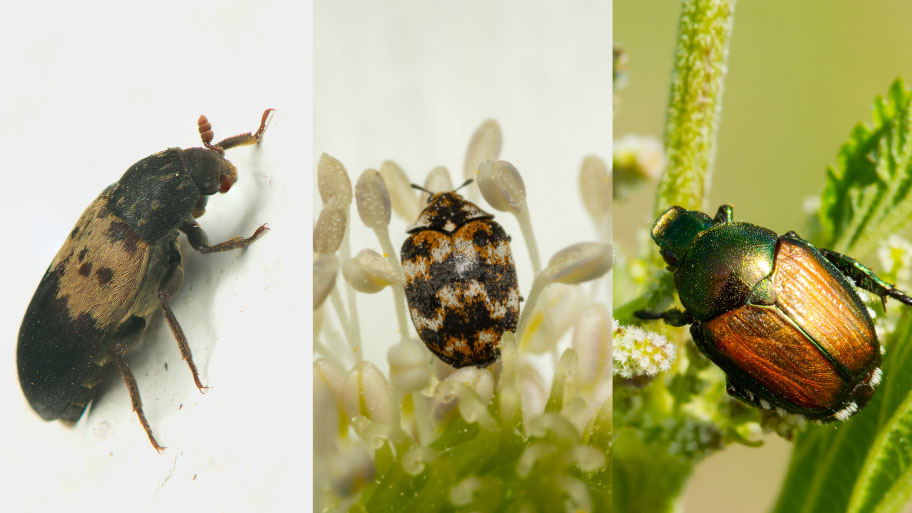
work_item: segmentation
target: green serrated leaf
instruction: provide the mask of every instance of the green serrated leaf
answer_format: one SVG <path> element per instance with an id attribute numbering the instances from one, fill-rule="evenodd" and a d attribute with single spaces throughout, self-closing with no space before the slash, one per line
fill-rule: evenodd
<path id="1" fill-rule="evenodd" d="M 822 197 L 820 222 L 827 239 L 821 241 L 821 245 L 837 251 L 864 255 L 873 249 L 875 244 L 905 226 L 912 215 L 912 201 L 906 201 L 912 191 L 912 94 L 898 78 L 884 97 L 876 97 L 872 110 L 873 123 L 869 126 L 861 124 L 855 127 L 850 138 L 840 150 L 836 165 L 828 168 L 826 185 Z"/>
<path id="2" fill-rule="evenodd" d="M 912 314 L 906 313 L 900 320 L 896 330 L 887 342 L 888 349 L 883 362 L 884 379 L 868 406 L 847 422 L 814 427 L 801 434 L 796 441 L 789 469 L 774 513 L 822 513 L 835 511 L 888 513 L 897 511 L 912 498 L 912 489 L 908 485 L 912 477 L 912 447 L 909 443 L 912 432 L 912 371 L 912 345 L 907 343 L 912 333 Z"/>

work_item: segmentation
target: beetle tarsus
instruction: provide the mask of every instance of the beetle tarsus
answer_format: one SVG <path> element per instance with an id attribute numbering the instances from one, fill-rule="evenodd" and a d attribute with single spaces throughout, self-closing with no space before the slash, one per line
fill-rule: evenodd
<path id="1" fill-rule="evenodd" d="M 137 384 L 135 379 L 127 364 L 121 351 L 119 350 L 115 352 L 114 356 L 124 381 L 128 389 L 130 396 L 133 408 L 137 415 L 141 424 L 147 435 L 150 442 L 157 452 L 161 453 L 166 447 L 160 445 L 156 440 L 144 412 Z"/>
<path id="2" fill-rule="evenodd" d="M 159 299 L 164 316 L 178 344 L 183 360 L 186 361 L 190 369 L 195 383 L 200 392 L 203 393 L 209 388 L 202 384 L 199 375 L 198 370 L 193 360 L 191 351 L 184 333 L 170 307 L 167 296 L 160 292 Z"/>
<path id="3" fill-rule="evenodd" d="M 182 281 L 183 273 L 181 263 L 181 257 L 175 240 L 169 255 L 171 265 L 159 285 L 158 298 L 164 317 L 176 340 L 183 359 L 187 362 L 192 374 L 195 384 L 202 394 L 208 387 L 202 385 L 197 368 L 193 360 L 191 351 L 186 337 L 170 306 L 170 297 Z"/>
<path id="4" fill-rule="evenodd" d="M 904 304 L 912 306 L 912 297 L 908 296 L 904 292 L 899 290 L 892 286 L 888 294 L 892 298 L 898 300 Z"/>
<path id="5" fill-rule="evenodd" d="M 192 220 L 184 222 L 177 228 L 187 236 L 188 241 L 192 247 L 201 253 L 206 254 L 244 248 L 259 238 L 269 229 L 267 224 L 261 225 L 249 238 L 244 238 L 236 236 L 224 242 L 213 245 L 208 244 L 208 237 L 198 223 Z"/>
<path id="6" fill-rule="evenodd" d="M 204 254 L 216 252 L 220 252 L 244 248 L 262 236 L 269 229 L 267 225 L 263 223 L 249 238 L 241 238 L 240 236 L 236 236 L 224 242 L 214 245 L 205 245 L 199 248 L 199 251 Z"/>
<path id="7" fill-rule="evenodd" d="M 265 110 L 262 116 L 260 125 L 255 133 L 247 133 L 234 136 L 225 139 L 214 145 L 214 148 L 223 151 L 234 147 L 248 145 L 257 144 L 262 138 L 275 110 L 270 108 Z"/>

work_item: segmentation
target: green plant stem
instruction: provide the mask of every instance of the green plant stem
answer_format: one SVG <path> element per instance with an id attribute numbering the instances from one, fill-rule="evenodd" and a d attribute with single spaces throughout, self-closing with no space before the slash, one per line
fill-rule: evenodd
<path id="1" fill-rule="evenodd" d="M 715 153 L 727 57 L 733 22 L 734 0 L 683 0 L 679 22 L 679 33 L 675 54 L 669 105 L 664 133 L 664 144 L 668 165 L 659 182 L 655 207 L 655 216 L 674 204 L 690 210 L 705 210 Z"/>
<path id="2" fill-rule="evenodd" d="M 673 204 L 691 210 L 705 210 L 714 159 L 727 57 L 733 22 L 734 0 L 682 0 L 664 139 L 667 166 L 659 180 L 654 208 L 656 217 Z M 657 379 L 635 394 L 642 399 L 644 411 L 630 416 L 627 422 L 615 424 L 613 448 L 613 511 L 635 512 L 669 512 L 675 510 L 686 482 L 700 458 L 698 454 L 684 454 L 672 448 L 674 433 L 654 431 L 650 437 L 641 422 L 669 416 L 670 411 L 663 411 L 647 400 L 651 396 L 673 397 L 665 388 L 665 379 Z M 614 316 L 624 323 L 638 309 L 654 309 L 666 306 L 673 293 L 674 285 L 657 251 L 652 251 L 649 261 L 650 274 L 659 278 L 646 293 L 618 309 Z"/>

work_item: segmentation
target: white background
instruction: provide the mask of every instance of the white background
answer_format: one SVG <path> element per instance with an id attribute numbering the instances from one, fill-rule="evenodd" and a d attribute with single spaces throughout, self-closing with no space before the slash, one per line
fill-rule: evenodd
<path id="1" fill-rule="evenodd" d="M 5 10 L 0 25 L 4 77 L 0 82 L 0 167 L 3 176 L 4 280 L 0 326 L 0 409 L 3 413 L 0 492 L 3 511 L 284 511 L 309 503 L 310 404 L 309 311 L 299 290 L 308 286 L 301 258 L 308 253 L 309 193 L 312 9 L 308 3 L 229 1 L 198 3 L 163 1 L 142 4 L 90 1 L 67 3 L 19 3 Z M 203 256 L 184 245 L 185 282 L 171 304 L 187 336 L 208 393 L 200 395 L 162 317 L 155 317 L 141 347 L 129 357 L 153 430 L 166 452 L 155 453 L 133 413 L 126 388 L 116 373 L 75 428 L 40 420 L 20 393 L 15 361 L 16 335 L 27 304 L 48 264 L 85 207 L 135 161 L 165 148 L 200 146 L 195 119 L 205 113 L 213 124 L 216 140 L 256 129 L 265 107 L 278 109 L 261 147 L 232 149 L 226 156 L 238 167 L 239 181 L 229 193 L 210 198 L 207 214 L 198 220 L 213 242 L 251 233 L 264 221 L 273 229 L 247 250 Z"/>
<path id="2" fill-rule="evenodd" d="M 610 135 L 611 4 L 608 0 L 559 4 L 551 2 L 413 2 L 319 2 L 314 12 L 308 2 L 158 2 L 143 8 L 116 2 L 82 2 L 62 7 L 20 3 L 0 20 L 5 78 L 0 82 L 0 158 L 5 196 L 0 208 L 6 221 L 0 371 L 0 408 L 3 412 L 0 494 L 6 511 L 265 511 L 306 510 L 311 506 L 311 289 L 311 227 L 320 199 L 310 189 L 319 153 L 326 151 L 346 164 L 354 183 L 361 171 L 391 157 L 419 184 L 432 166 L 447 165 L 458 183 L 468 137 L 485 118 L 496 118 L 505 132 L 502 158 L 512 161 L 523 175 L 544 263 L 560 247 L 595 237 L 580 200 L 576 174 L 586 153 L 609 159 Z M 168 147 L 199 145 L 195 120 L 203 112 L 212 121 L 216 139 L 255 129 L 264 107 L 278 109 L 260 149 L 237 148 L 227 155 L 238 167 L 239 181 L 229 193 L 212 198 L 201 223 L 213 242 L 251 233 L 263 221 L 273 229 L 246 251 L 201 256 L 184 244 L 185 283 L 172 300 L 209 393 L 199 394 L 165 323 L 157 317 L 130 359 L 153 431 L 167 450 L 157 455 L 132 412 L 126 388 L 115 375 L 75 428 L 40 420 L 21 395 L 14 360 L 19 322 L 43 272 L 86 205 L 133 162 Z M 365 344 L 367 357 L 384 367 L 386 349 L 398 339 L 389 291 L 359 298 Z M 522 293 L 527 294 L 533 276 L 519 230 L 511 216 L 497 215 L 512 236 Z M 355 222 L 353 250 L 378 246 L 371 233 Z M 406 223 L 397 219 L 391 228 L 394 247 L 401 247 Z"/>

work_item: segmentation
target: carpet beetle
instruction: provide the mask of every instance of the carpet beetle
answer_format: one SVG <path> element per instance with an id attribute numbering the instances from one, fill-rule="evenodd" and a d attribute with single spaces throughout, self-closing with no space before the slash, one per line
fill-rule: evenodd
<path id="1" fill-rule="evenodd" d="M 161 450 L 146 419 L 135 379 L 127 364 L 124 354 L 137 345 L 153 313 L 161 310 L 192 373 L 197 388 L 204 390 L 186 339 L 170 307 L 170 298 L 184 279 L 177 235 L 183 231 L 192 247 L 204 254 L 244 248 L 268 230 L 263 224 L 248 238 L 237 237 L 211 246 L 205 233 L 195 219 L 204 214 L 208 196 L 227 191 L 237 180 L 237 170 L 224 156 L 225 149 L 259 143 L 272 115 L 272 109 L 265 110 L 258 131 L 228 138 L 212 145 L 213 133 L 206 116 L 199 117 L 198 126 L 204 148 L 171 148 L 142 159 L 131 166 L 118 182 L 106 188 L 87 208 L 48 267 L 26 311 L 18 336 L 17 363 L 20 385 L 32 408 L 45 420 L 78 421 L 109 370 L 117 367 L 129 391 L 132 405 L 154 449 Z"/>
<path id="2" fill-rule="evenodd" d="M 402 247 L 401 256 L 405 282 L 405 291 L 412 321 L 420 337 L 429 349 L 443 361 L 455 367 L 473 366 L 484 367 L 494 362 L 500 355 L 500 340 L 504 331 L 516 331 L 520 300 L 515 267 L 509 244 L 510 238 L 492 216 L 454 192 L 430 193 L 427 207 L 422 211 Z"/>

